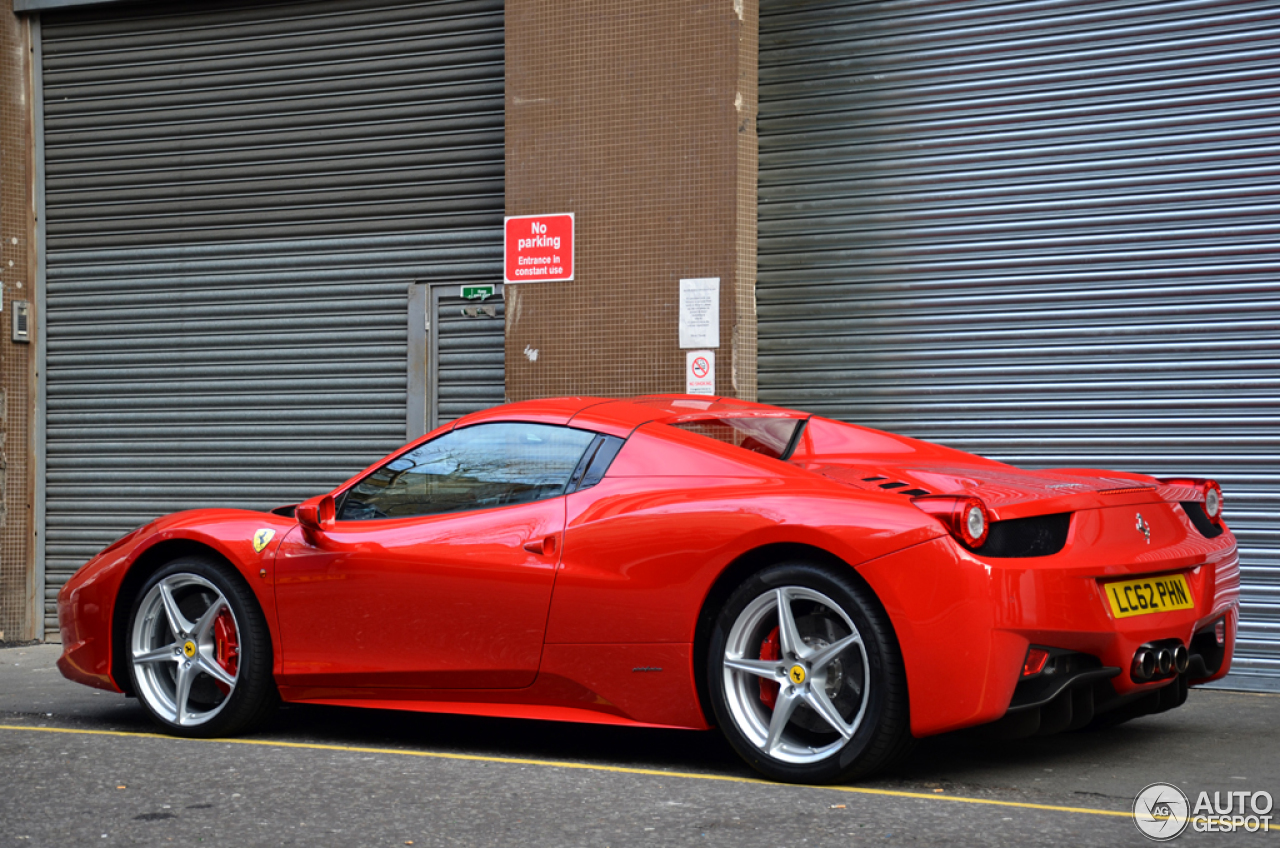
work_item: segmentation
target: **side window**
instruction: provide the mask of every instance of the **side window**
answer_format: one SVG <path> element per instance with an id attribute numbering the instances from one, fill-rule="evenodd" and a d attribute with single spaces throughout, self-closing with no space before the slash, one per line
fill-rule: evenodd
<path id="1" fill-rule="evenodd" d="M 563 494 L 573 472 L 596 434 L 587 431 L 532 423 L 505 422 L 479 425 L 451 431 L 385 464 L 351 489 L 343 500 L 338 518 L 343 521 L 423 516 L 531 502 Z"/>
<path id="2" fill-rule="evenodd" d="M 728 418 L 706 418 L 672 424 L 672 426 L 773 458 L 785 460 L 794 447 L 797 435 L 805 423 L 805 419 L 779 418 L 752 416 Z"/>

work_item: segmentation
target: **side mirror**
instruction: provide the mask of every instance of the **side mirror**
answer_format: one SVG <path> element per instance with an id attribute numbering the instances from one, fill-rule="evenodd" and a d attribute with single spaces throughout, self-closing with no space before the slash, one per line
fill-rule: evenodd
<path id="1" fill-rule="evenodd" d="M 295 510 L 295 517 L 306 532 L 309 537 L 332 528 L 336 520 L 335 502 L 332 495 L 325 495 L 319 498 L 309 500 L 298 505 Z"/>

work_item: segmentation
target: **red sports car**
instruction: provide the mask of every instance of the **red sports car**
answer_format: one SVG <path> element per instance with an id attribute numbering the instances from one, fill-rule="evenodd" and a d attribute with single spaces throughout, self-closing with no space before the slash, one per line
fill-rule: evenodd
<path id="1" fill-rule="evenodd" d="M 157 519 L 111 545 L 80 570 L 58 596 L 65 676 L 91 686 L 135 694 L 160 727 L 183 736 L 215 736 L 247 731 L 283 701 L 691 729 L 718 726 L 748 763 L 775 779 L 814 782 L 856 779 L 886 765 L 917 737 L 998 721 L 1009 734 L 1049 733 L 1176 708 L 1192 686 L 1227 674 L 1237 626 L 1239 570 L 1235 539 L 1222 521 L 1222 495 L 1215 482 L 1079 469 L 1027 471 L 944 447 L 784 409 L 727 399 L 655 395 L 625 400 L 570 398 L 516 403 L 467 416 L 408 445 L 331 492 L 269 513 L 226 509 L 188 511 Z"/>

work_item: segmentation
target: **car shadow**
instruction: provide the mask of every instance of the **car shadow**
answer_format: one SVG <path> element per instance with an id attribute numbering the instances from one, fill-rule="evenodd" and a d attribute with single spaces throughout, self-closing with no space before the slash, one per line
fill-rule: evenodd
<path id="1" fill-rule="evenodd" d="M 629 768 L 703 772 L 748 777 L 755 775 L 736 755 L 717 731 L 674 730 L 466 716 L 300 704 L 285 705 L 258 737 L 360 747 L 402 748 L 472 756 L 576 762 Z"/>
<path id="2" fill-rule="evenodd" d="M 252 737 L 256 740 L 360 748 L 384 748 L 490 758 L 569 762 L 619 768 L 710 774 L 739 778 L 760 777 L 739 758 L 717 730 L 702 731 L 641 728 L 288 703 Z M 1144 758 L 1167 747 L 1180 731 L 1164 722 L 1141 718 L 1116 728 L 1013 740 L 997 738 L 981 727 L 917 740 L 909 754 L 890 768 L 859 785 L 921 792 L 1002 788 L 1023 785 L 1054 769 Z M 129 732 L 158 732 L 136 700 L 120 700 L 110 704 L 94 703 L 93 709 L 61 711 L 58 718 L 75 725 Z"/>
<path id="3" fill-rule="evenodd" d="M 703 773 L 745 778 L 760 776 L 740 760 L 718 731 L 666 730 L 295 704 L 284 707 L 257 738 L 369 748 L 399 748 L 469 756 L 573 762 L 613 767 Z M 943 785 L 985 785 L 1017 781 L 1019 776 L 1072 762 L 1109 760 L 1121 749 L 1141 750 L 1148 745 L 1158 745 L 1164 731 L 1156 724 L 1143 728 L 1133 721 L 1125 732 L 1113 729 L 1013 740 L 995 738 L 978 728 L 918 740 L 907 757 L 863 785 L 925 788 Z"/>

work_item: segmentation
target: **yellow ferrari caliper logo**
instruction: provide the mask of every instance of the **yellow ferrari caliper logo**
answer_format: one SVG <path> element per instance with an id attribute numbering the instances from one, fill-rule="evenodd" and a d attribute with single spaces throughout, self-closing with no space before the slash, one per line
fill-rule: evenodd
<path id="1" fill-rule="evenodd" d="M 799 665 L 796 665 L 791 668 L 789 675 L 791 681 L 796 685 L 802 684 L 806 678 L 806 673 L 803 667 Z"/>
<path id="2" fill-rule="evenodd" d="M 256 531 L 253 538 L 253 545 L 255 552 L 260 553 L 270 542 L 276 533 L 273 529 L 265 528 Z"/>
<path id="3" fill-rule="evenodd" d="M 195 655 L 197 650 L 196 645 L 193 641 L 188 641 L 184 643 L 182 651 L 187 658 L 193 658 Z"/>

